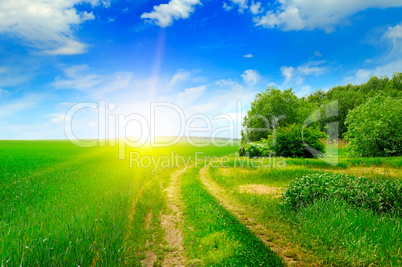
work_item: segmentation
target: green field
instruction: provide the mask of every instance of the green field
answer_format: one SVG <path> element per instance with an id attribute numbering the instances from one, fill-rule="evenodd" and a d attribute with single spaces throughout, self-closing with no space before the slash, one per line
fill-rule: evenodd
<path id="1" fill-rule="evenodd" d="M 169 148 L 144 147 L 126 150 L 126 159 L 119 159 L 118 147 L 80 148 L 66 141 L 0 141 L 0 258 L 2 266 L 248 266 L 402 266 L 402 218 L 396 214 L 375 212 L 355 206 L 339 199 L 319 200 L 295 210 L 284 207 L 281 203 L 283 192 L 290 182 L 309 174 L 322 173 L 342 173 L 366 177 L 373 181 L 401 181 L 402 158 L 348 158 L 341 146 L 339 164 L 334 167 L 318 159 L 250 159 L 236 157 L 238 145 L 218 147 L 211 145 L 202 148 L 194 147 L 183 141 Z"/>

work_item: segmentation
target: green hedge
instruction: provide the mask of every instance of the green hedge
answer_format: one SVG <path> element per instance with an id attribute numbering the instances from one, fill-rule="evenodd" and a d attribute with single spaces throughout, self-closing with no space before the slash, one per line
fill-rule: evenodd
<path id="1" fill-rule="evenodd" d="M 284 191 L 282 198 L 282 205 L 296 209 L 303 206 L 311 204 L 318 199 L 325 199 L 338 198 L 343 199 L 348 203 L 353 206 L 370 209 L 376 212 L 395 213 L 393 214 L 402 215 L 402 183 L 399 181 L 393 182 L 388 180 L 380 182 L 370 180 L 366 178 L 359 177 L 343 174 L 334 174 L 327 173 L 323 174 L 317 174 L 309 175 L 293 180 Z"/>

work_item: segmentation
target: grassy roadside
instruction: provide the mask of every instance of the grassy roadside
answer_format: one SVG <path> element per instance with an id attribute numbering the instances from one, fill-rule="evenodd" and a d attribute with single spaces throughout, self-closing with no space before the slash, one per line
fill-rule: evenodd
<path id="1" fill-rule="evenodd" d="M 196 151 L 200 157 L 220 156 L 237 151 L 237 146 L 228 146 L 217 151 L 215 147 L 195 148 L 184 142 L 168 148 L 155 149 L 148 147 L 142 147 L 138 149 L 127 149 L 127 160 L 118 160 L 118 147 L 80 148 L 67 141 L 0 141 L 0 207 L 0 261 L 2 266 L 30 266 L 34 265 L 49 266 L 53 265 L 60 266 L 72 265 L 89 266 L 140 266 L 151 250 L 156 256 L 155 264 L 160 264 L 167 250 L 159 215 L 167 210 L 164 191 L 169 183 L 170 174 L 177 168 L 194 159 Z M 132 150 L 144 157 L 151 157 L 157 160 L 168 159 L 168 165 L 155 169 L 155 164 L 144 160 L 145 167 L 130 166 L 129 154 Z M 175 162 L 176 155 L 183 157 L 183 161 Z"/>
<path id="2" fill-rule="evenodd" d="M 262 241 L 253 234 L 231 214 L 216 202 L 216 201 L 206 190 L 203 186 L 199 178 L 199 167 L 189 168 L 182 178 L 182 187 L 183 201 L 185 206 L 184 219 L 186 226 L 184 230 L 184 240 L 189 256 L 189 266 L 202 266 L 206 265 L 221 266 L 282 266 L 281 259 L 265 246 Z"/>
<path id="3" fill-rule="evenodd" d="M 211 168 L 210 172 L 214 180 L 231 195 L 240 201 L 258 222 L 272 230 L 272 238 L 284 240 L 283 245 L 290 241 L 298 246 L 300 253 L 304 251 L 311 251 L 323 265 L 337 265 L 342 266 L 346 265 L 359 266 L 371 264 L 385 266 L 399 266 L 401 262 L 400 248 L 402 244 L 401 238 L 402 234 L 400 218 L 392 218 L 386 215 L 378 216 L 366 211 L 354 209 L 341 203 L 331 203 L 321 202 L 296 212 L 291 212 L 283 209 L 280 204 L 280 198 L 271 194 L 246 193 L 240 190 L 241 186 L 254 185 L 263 185 L 269 188 L 284 188 L 292 180 L 307 174 L 321 172 L 326 170 L 312 170 L 308 168 L 289 164 L 289 166 L 282 168 L 263 168 L 257 167 L 245 168 Z M 228 165 L 235 166 L 236 162 L 230 162 Z M 376 179 L 387 179 L 383 177 Z"/>

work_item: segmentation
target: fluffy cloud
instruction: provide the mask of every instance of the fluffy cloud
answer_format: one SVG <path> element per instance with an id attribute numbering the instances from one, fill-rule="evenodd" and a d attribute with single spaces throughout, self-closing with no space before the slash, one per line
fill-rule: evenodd
<path id="1" fill-rule="evenodd" d="M 171 25 L 174 20 L 181 19 L 185 19 L 189 17 L 191 13 L 193 13 L 195 9 L 195 6 L 201 4 L 200 0 L 172 0 L 167 4 L 162 4 L 153 7 L 153 11 L 148 13 L 143 13 L 141 16 L 142 19 L 148 19 L 152 21 L 156 24 L 161 27 L 166 27 Z"/>
<path id="2" fill-rule="evenodd" d="M 94 73 L 87 65 L 78 65 L 70 67 L 63 69 L 64 74 L 64 78 L 57 77 L 52 84 L 53 87 L 60 89 L 73 89 L 85 91 L 89 92 L 93 95 L 100 97 L 109 92 L 114 92 L 128 88 L 132 84 L 133 80 L 133 73 L 129 72 L 117 72 L 112 74 L 102 75 Z"/>
<path id="3" fill-rule="evenodd" d="M 206 85 L 202 85 L 197 87 L 185 89 L 184 92 L 181 92 L 177 94 L 178 98 L 180 103 L 191 104 L 202 97 L 207 87 Z"/>
<path id="4" fill-rule="evenodd" d="M 394 26 L 390 26 L 386 31 L 383 36 L 383 39 L 390 41 L 392 44 L 392 48 L 391 55 L 395 57 L 398 57 L 402 55 L 402 22 L 401 24 Z"/>
<path id="5" fill-rule="evenodd" d="M 256 84 L 259 81 L 260 77 L 257 71 L 249 69 L 250 70 L 246 70 L 241 76 L 246 83 L 248 85 L 252 86 Z"/>
<path id="6" fill-rule="evenodd" d="M 229 11 L 233 9 L 235 7 L 232 5 L 228 5 L 225 1 L 223 4 L 223 8 L 227 11 Z"/>
<path id="7" fill-rule="evenodd" d="M 70 122 L 71 120 L 72 119 L 64 114 L 59 113 L 55 113 L 53 114 L 49 114 L 49 117 L 53 117 L 52 118 L 50 121 L 53 123 L 59 124 L 58 123 Z"/>
<path id="8" fill-rule="evenodd" d="M 76 40 L 73 33 L 73 28 L 85 22 L 85 21 L 94 19 L 92 12 L 80 12 L 75 9 L 76 4 L 89 3 L 93 6 L 97 5 L 100 0 L 59 0 L 55 1 L 39 0 L 0 0 L 0 33 L 13 35 L 24 40 L 29 46 L 39 50 L 40 53 L 55 55 L 68 55 L 84 53 L 88 46 Z"/>
<path id="9" fill-rule="evenodd" d="M 323 74 L 327 71 L 326 67 L 320 66 L 326 61 L 312 61 L 305 64 L 296 67 L 290 66 L 284 66 L 280 68 L 281 72 L 285 79 L 281 87 L 287 87 L 289 86 L 296 87 L 297 94 L 301 96 L 311 91 L 311 86 L 304 84 L 305 78 L 309 76 L 319 76 Z"/>
<path id="10" fill-rule="evenodd" d="M 285 30 L 309 30 L 318 28 L 323 29 L 326 31 L 332 31 L 336 25 L 343 22 L 346 18 L 363 10 L 370 8 L 379 8 L 398 7 L 402 6 L 402 2 L 399 0 L 356 0 L 352 1 L 348 0 L 343 0 L 333 1 L 327 0 L 323 1 L 309 0 L 278 0 L 279 4 L 276 9 L 267 11 L 265 15 L 260 17 L 255 18 L 256 25 L 259 25 L 268 28 L 279 28 Z"/>
<path id="11" fill-rule="evenodd" d="M 261 2 L 256 2 L 256 4 L 253 0 L 251 7 L 250 5 L 250 10 L 252 14 L 256 15 L 262 12 L 263 12 L 263 8 L 261 8 Z"/>
<path id="12" fill-rule="evenodd" d="M 190 77 L 191 73 L 187 71 L 181 69 L 175 74 L 173 76 L 169 84 L 170 86 L 171 87 L 178 83 L 186 80 Z"/>
<path id="13" fill-rule="evenodd" d="M 397 25 L 388 27 L 381 37 L 382 41 L 391 43 L 391 51 L 383 56 L 383 60 L 378 61 L 376 67 L 366 68 L 361 68 L 354 72 L 354 75 L 346 78 L 345 81 L 346 83 L 359 84 L 366 82 L 372 75 L 379 76 L 385 76 L 392 77 L 393 73 L 402 70 L 402 58 L 401 60 L 402 52 L 402 23 Z M 373 65 L 377 62 L 371 59 L 367 59 L 364 63 Z"/>
<path id="14" fill-rule="evenodd" d="M 388 77 L 392 77 L 393 73 L 397 71 L 402 69 L 402 59 L 399 59 L 376 67 L 371 69 L 360 69 L 355 72 L 354 76 L 347 77 L 345 80 L 346 83 L 359 84 L 366 82 L 370 77 L 374 75 L 378 77 L 387 75 Z"/>
<path id="15" fill-rule="evenodd" d="M 44 100 L 45 96 L 36 94 L 30 94 L 22 97 L 22 98 L 10 100 L 7 100 L 7 103 L 3 103 L 0 107 L 0 118 L 2 117 L 6 117 L 6 118 L 20 112 L 26 111 L 32 109 Z"/>
<path id="16" fill-rule="evenodd" d="M 282 68 L 281 66 L 281 70 L 280 68 L 282 74 L 285 78 L 285 80 L 284 84 L 288 84 L 295 74 L 295 69 L 296 68 L 292 67 L 283 66 Z"/>
<path id="17" fill-rule="evenodd" d="M 228 4 L 224 3 L 224 7 L 226 10 L 230 10 L 231 9 L 235 6 L 238 6 L 239 10 L 240 14 L 241 13 L 246 9 L 248 8 L 248 3 L 247 5 L 248 0 L 231 0 L 229 1 L 233 4 L 229 5 L 226 5 Z M 228 8 L 230 9 L 225 8 L 225 5 L 231 8 Z"/>
<path id="18" fill-rule="evenodd" d="M 247 54 L 243 56 L 246 58 L 251 58 L 255 57 L 251 54 Z"/>

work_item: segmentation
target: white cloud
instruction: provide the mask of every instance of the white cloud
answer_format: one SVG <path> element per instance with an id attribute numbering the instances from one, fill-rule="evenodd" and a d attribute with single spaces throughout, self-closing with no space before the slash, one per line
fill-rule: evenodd
<path id="1" fill-rule="evenodd" d="M 109 0 L 102 0 L 102 4 L 105 8 L 109 8 L 111 5 L 111 1 Z"/>
<path id="2" fill-rule="evenodd" d="M 223 8 L 227 11 L 229 11 L 233 9 L 235 7 L 232 5 L 228 5 L 225 1 L 223 4 Z"/>
<path id="3" fill-rule="evenodd" d="M 66 77 L 65 79 L 58 77 L 55 80 L 52 84 L 54 87 L 64 89 L 70 89 L 87 90 L 91 89 L 105 81 L 105 77 L 95 74 L 90 73 L 89 67 L 86 65 L 77 65 L 70 67 L 66 68 L 63 70 Z"/>
<path id="4" fill-rule="evenodd" d="M 161 27 L 166 27 L 172 25 L 173 21 L 179 19 L 185 19 L 189 17 L 191 13 L 193 13 L 196 5 L 200 5 L 201 4 L 200 0 L 170 0 L 169 4 L 161 4 L 153 7 L 153 11 L 148 13 L 143 13 L 141 16 L 142 19 L 148 19 L 152 21 L 157 25 Z"/>
<path id="5" fill-rule="evenodd" d="M 88 46 L 79 42 L 74 40 L 70 40 L 66 39 L 63 44 L 59 44 L 62 45 L 58 48 L 47 50 L 44 51 L 45 54 L 52 55 L 69 55 L 80 54 L 85 52 Z"/>
<path id="6" fill-rule="evenodd" d="M 30 95 L 26 95 L 19 99 L 7 100 L 7 103 L 5 104 L 0 105 L 0 117 L 8 117 L 14 114 L 19 112 L 26 111 L 33 108 L 43 101 L 44 97 L 45 96 L 34 94 L 28 94 Z"/>
<path id="7" fill-rule="evenodd" d="M 94 19 L 92 12 L 80 11 L 76 10 L 75 6 L 84 3 L 89 3 L 94 6 L 98 4 L 98 0 L 60 0 L 56 1 L 38 0 L 0 0 L 0 33 L 6 33 L 20 38 L 26 42 L 28 46 L 35 48 L 41 53 L 53 55 L 63 55 L 80 54 L 86 51 L 87 45 L 83 44 L 76 40 L 73 29 L 88 20 Z"/>
<path id="8" fill-rule="evenodd" d="M 326 67 L 318 67 L 326 61 L 313 61 L 306 64 L 297 67 L 297 71 L 302 74 L 305 75 L 313 75 L 318 76 L 324 73 L 327 69 Z"/>
<path id="9" fill-rule="evenodd" d="M 400 24 L 395 26 L 391 26 L 387 29 L 382 38 L 391 42 L 392 44 L 392 50 L 390 54 L 390 56 L 395 57 L 393 58 L 402 56 L 402 23 Z"/>
<path id="10" fill-rule="evenodd" d="M 290 82 L 290 81 L 293 77 L 295 73 L 295 69 L 296 68 L 292 67 L 283 66 L 282 68 L 281 66 L 281 70 L 280 68 L 282 74 L 285 78 L 285 80 L 284 84 L 286 84 Z"/>
<path id="11" fill-rule="evenodd" d="M 247 84 L 251 86 L 253 86 L 259 81 L 260 77 L 257 71 L 256 70 L 248 69 L 250 70 L 246 70 L 241 76 L 246 83 Z"/>
<path id="12" fill-rule="evenodd" d="M 9 93 L 8 91 L 1 88 L 0 89 L 0 99 L 4 97 L 6 97 L 10 94 Z"/>
<path id="13" fill-rule="evenodd" d="M 190 77 L 191 73 L 187 71 L 180 69 L 182 70 L 178 70 L 178 71 L 172 78 L 169 84 L 170 88 L 171 87 L 178 83 L 186 80 Z"/>
<path id="14" fill-rule="evenodd" d="M 241 13 L 243 13 L 244 10 L 248 8 L 248 3 L 247 5 L 248 0 L 228 0 L 233 4 L 229 5 L 225 2 L 224 1 L 223 7 L 226 11 L 230 11 L 231 10 L 236 6 L 238 6 L 238 11 Z"/>
<path id="15" fill-rule="evenodd" d="M 129 72 L 116 72 L 112 74 L 102 75 L 97 74 L 92 71 L 87 65 L 78 65 L 66 68 L 63 70 L 65 78 L 57 77 L 51 85 L 56 88 L 61 89 L 73 89 L 85 91 L 89 92 L 100 97 L 102 97 L 105 93 L 118 91 L 123 89 L 128 88 L 133 81 L 133 73 Z"/>
<path id="16" fill-rule="evenodd" d="M 247 54 L 243 56 L 246 58 L 251 58 L 255 57 L 251 54 Z"/>
<path id="17" fill-rule="evenodd" d="M 361 84 L 368 81 L 369 78 L 374 75 L 378 77 L 387 75 L 388 77 L 392 77 L 393 73 L 401 70 L 402 68 L 402 59 L 398 59 L 398 60 L 393 61 L 383 65 L 378 66 L 372 69 L 359 69 L 355 72 L 353 76 L 347 77 L 344 82 L 355 84 Z"/>
<path id="18" fill-rule="evenodd" d="M 285 66 L 281 67 L 281 71 L 283 76 L 285 77 L 285 81 L 284 84 L 290 83 L 289 82 L 293 79 L 297 78 L 297 83 L 299 84 L 303 82 L 303 77 L 306 76 L 310 76 L 312 75 L 317 76 L 321 75 L 327 71 L 327 67 L 320 67 L 319 65 L 323 64 L 326 61 L 314 61 L 298 66 L 299 67 Z"/>
<path id="19" fill-rule="evenodd" d="M 222 79 L 217 81 L 216 80 L 215 84 L 222 87 L 227 87 L 238 88 L 242 88 L 244 87 L 239 84 L 235 82 L 230 79 Z"/>
<path id="20" fill-rule="evenodd" d="M 377 66 L 372 68 L 368 69 L 361 68 L 354 72 L 353 75 L 346 78 L 344 82 L 355 84 L 360 84 L 366 82 L 370 77 L 374 75 L 378 77 L 387 75 L 388 77 L 392 77 L 393 73 L 402 70 L 402 58 L 401 60 L 402 52 L 402 23 L 397 25 L 388 27 L 382 36 L 382 41 L 387 42 L 391 42 L 392 48 L 390 52 L 384 56 L 380 63 L 377 63 Z M 363 62 L 366 64 L 374 65 L 375 60 L 367 59 Z"/>
<path id="21" fill-rule="evenodd" d="M 384 37 L 388 38 L 392 40 L 402 39 L 402 24 L 400 24 L 398 25 L 389 27 L 384 35 Z"/>
<path id="22" fill-rule="evenodd" d="M 256 15 L 263 12 L 263 8 L 261 8 L 261 2 L 256 2 L 256 4 L 253 0 L 251 7 L 250 5 L 250 10 L 252 14 Z"/>
<path id="23" fill-rule="evenodd" d="M 59 123 L 70 122 L 71 120 L 72 119 L 64 114 L 56 113 L 52 114 L 48 114 L 50 115 L 48 116 L 53 118 L 50 120 L 52 123 L 57 123 L 55 124 Z"/>
<path id="24" fill-rule="evenodd" d="M 29 80 L 33 75 L 33 70 L 36 69 L 28 64 L 23 65 L 23 64 L 19 66 L 7 66 L 0 67 L 0 87 L 11 87 L 22 84 L 23 83 Z"/>
<path id="25" fill-rule="evenodd" d="M 155 83 L 148 79 L 125 82 L 124 75 L 120 75 L 120 79 L 116 79 L 119 75 L 112 73 L 97 74 L 94 70 L 84 65 L 65 68 L 63 76 L 54 82 L 53 86 L 67 86 L 87 92 L 85 99 L 94 102 L 95 107 L 99 99 L 105 99 L 108 104 L 112 102 L 116 104 L 116 109 L 107 113 L 125 115 L 136 114 L 142 116 L 150 123 L 150 103 L 169 103 L 177 105 L 179 111 L 184 113 L 187 119 L 196 114 L 202 114 L 210 119 L 213 129 L 229 124 L 223 120 L 216 121 L 212 118 L 217 115 L 223 119 L 227 116 L 221 114 L 235 114 L 238 110 L 238 100 L 245 105 L 243 111 L 248 109 L 251 101 L 257 92 L 238 77 L 240 83 L 231 80 L 209 81 L 205 78 L 200 80 L 191 79 L 190 84 L 197 83 L 197 86 L 189 86 L 184 90 L 165 91 L 167 85 L 171 81 L 171 76 L 165 76 Z M 63 128 L 63 121 L 66 119 L 72 123 L 74 132 L 78 138 L 92 138 L 97 136 L 97 127 L 93 128 L 89 126 L 96 126 L 98 118 L 96 111 L 103 109 L 83 109 L 67 119 L 64 112 L 76 103 L 61 103 L 56 106 L 54 111 L 49 111 L 50 114 L 44 114 L 47 123 L 23 126 L 10 124 L 5 128 L 7 133 L 1 132 L 3 138 L 18 138 L 22 139 L 43 138 L 65 138 Z M 155 117 L 156 135 L 177 135 L 179 128 L 184 126 L 175 110 L 165 108 L 158 111 Z M 31 97 L 8 102 L 13 105 L 0 106 L 0 115 L 8 119 L 11 113 L 29 111 L 28 109 L 39 106 L 43 98 L 36 101 Z M 128 135 L 133 136 L 141 134 L 141 128 L 135 123 L 130 123 L 127 128 L 116 131 L 110 128 L 112 134 L 118 137 Z M 94 94 L 105 90 L 111 85 L 115 81 L 119 86 L 124 85 L 122 90 L 111 92 L 100 97 Z M 234 125 L 232 133 L 220 133 L 224 136 L 240 137 L 241 123 Z M 154 94 L 150 97 L 148 90 L 151 86 L 155 86 Z M 240 122 L 244 115 L 240 113 L 233 119 Z M 248 73 L 247 77 L 252 77 L 251 72 L 246 71 L 244 75 Z M 114 127 L 116 124 L 108 124 L 106 127 Z M 209 95 L 206 90 L 215 92 Z M 27 130 L 22 133 L 18 131 L 23 129 Z M 206 136 L 212 132 L 203 134 Z"/>
<path id="26" fill-rule="evenodd" d="M 302 86 L 306 87 L 308 85 L 303 85 L 304 81 L 304 78 L 308 76 L 319 76 L 323 74 L 328 70 L 327 67 L 323 67 L 319 66 L 326 62 L 324 61 L 312 61 L 305 64 L 296 67 L 290 66 L 284 66 L 280 69 L 282 74 L 285 78 L 284 82 L 281 87 L 283 87 L 291 85 L 297 85 L 298 87 Z"/>
<path id="27" fill-rule="evenodd" d="M 202 96 L 207 88 L 207 86 L 206 85 L 202 85 L 197 87 L 185 89 L 184 92 L 182 92 L 178 93 L 179 102 L 182 104 L 184 103 L 187 104 L 191 104 L 197 100 L 199 100 Z"/>
<path id="28" fill-rule="evenodd" d="M 318 57 L 322 57 L 322 55 L 320 51 L 315 51 L 314 54 L 314 56 Z"/>
<path id="29" fill-rule="evenodd" d="M 378 8 L 401 7 L 402 3 L 400 0 L 353 0 L 355 1 L 345 0 L 332 1 L 300 0 L 280 0 L 276 9 L 267 11 L 265 15 L 260 17 L 255 18 L 256 25 L 268 28 L 279 28 L 285 30 L 310 30 L 318 28 L 329 32 L 333 30 L 335 26 L 341 23 L 345 23 L 345 19 L 358 12 L 370 8 Z"/>

